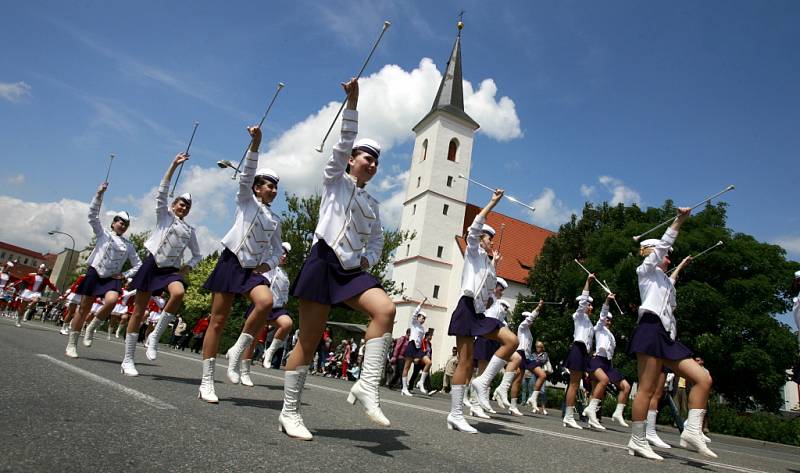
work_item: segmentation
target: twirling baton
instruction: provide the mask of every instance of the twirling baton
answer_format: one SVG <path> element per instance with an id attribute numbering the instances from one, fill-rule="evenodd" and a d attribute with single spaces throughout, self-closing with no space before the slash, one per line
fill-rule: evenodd
<path id="1" fill-rule="evenodd" d="M 477 185 L 493 192 L 496 190 L 475 180 L 465 176 L 463 174 L 459 174 L 458 177 L 464 179 Z M 527 208 L 534 213 L 535 208 L 528 205 L 524 203 L 512 196 L 508 195 L 504 195 L 505 198 L 510 201 L 518 204 L 523 206 Z"/>
<path id="2" fill-rule="evenodd" d="M 605 283 L 600 281 L 599 279 L 595 278 L 595 282 L 597 282 L 604 290 L 607 294 L 611 294 L 612 292 Z M 591 272 L 583 265 L 576 259 L 573 260 L 588 274 L 586 275 L 591 275 Z M 624 314 L 624 312 L 618 304 L 616 300 L 617 299 L 613 299 L 616 307 L 620 312 L 620 314 Z"/>
<path id="3" fill-rule="evenodd" d="M 171 191 L 169 195 L 171 199 L 174 194 L 176 188 L 181 175 L 182 170 L 185 163 L 185 160 L 180 166 L 174 183 Z M 196 131 L 197 127 L 199 126 L 199 122 L 194 122 L 193 130 L 185 152 L 184 154 L 188 156 L 190 148 L 192 144 Z"/>
<path id="4" fill-rule="evenodd" d="M 695 256 L 692 257 L 692 261 L 703 255 L 707 253 L 724 244 L 722 241 L 718 241 L 717 243 L 707 248 Z M 677 269 L 677 265 L 665 273 L 668 275 L 670 274 Z"/>
<path id="5" fill-rule="evenodd" d="M 704 204 L 708 203 L 713 199 L 736 188 L 734 185 L 730 185 L 723 190 L 705 199 L 692 207 L 691 206 L 691 211 L 698 207 Z M 663 222 L 650 229 L 639 235 L 633 237 L 634 242 L 638 242 L 644 236 L 661 227 L 668 224 L 673 221 L 677 219 L 677 215 L 676 217 L 671 217 Z"/>
<path id="6" fill-rule="evenodd" d="M 107 170 L 107 174 L 104 181 L 105 182 L 107 183 L 110 175 L 110 170 L 115 156 L 112 152 L 110 155 L 110 158 Z"/>

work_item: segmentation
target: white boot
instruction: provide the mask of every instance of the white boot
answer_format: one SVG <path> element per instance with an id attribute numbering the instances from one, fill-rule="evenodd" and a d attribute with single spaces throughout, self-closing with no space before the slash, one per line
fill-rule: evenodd
<path id="1" fill-rule="evenodd" d="M 625 404 L 617 404 L 616 408 L 611 418 L 612 420 L 618 423 L 623 427 L 628 427 L 628 425 L 624 419 L 623 414 Z"/>
<path id="2" fill-rule="evenodd" d="M 637 455 L 649 459 L 662 461 L 663 457 L 655 453 L 650 446 L 646 438 L 645 429 L 645 422 L 641 421 L 631 421 L 631 437 L 627 445 L 629 455 L 633 456 Z"/>
<path id="3" fill-rule="evenodd" d="M 198 398 L 210 403 L 218 403 L 218 398 L 215 393 L 214 382 L 215 358 L 210 358 L 202 360 L 203 368 L 203 372 L 199 389 Z"/>
<path id="4" fill-rule="evenodd" d="M 68 335 L 70 330 L 70 326 L 69 323 L 64 323 L 60 331 L 60 334 L 64 335 Z"/>
<path id="5" fill-rule="evenodd" d="M 77 347 L 77 343 L 80 335 L 79 331 L 70 330 L 68 337 L 68 341 L 65 352 L 65 356 L 72 358 L 78 358 Z"/>
<path id="6" fill-rule="evenodd" d="M 103 320 L 101 320 L 96 316 L 89 324 L 84 334 L 83 341 L 83 346 L 89 347 L 92 345 L 94 334 L 96 330 L 103 322 Z"/>
<path id="7" fill-rule="evenodd" d="M 506 362 L 501 358 L 495 355 L 493 355 L 486 368 L 482 374 L 476 378 L 470 383 L 473 391 L 480 405 L 488 412 L 494 412 L 489 401 L 489 395 L 490 385 L 495 376 L 504 366 Z"/>
<path id="8" fill-rule="evenodd" d="M 672 447 L 663 441 L 657 434 L 656 429 L 657 410 L 648 410 L 646 425 L 646 440 L 652 445 L 659 448 L 668 449 Z"/>
<path id="9" fill-rule="evenodd" d="M 599 406 L 599 399 L 592 398 L 589 404 L 583 411 L 584 416 L 588 417 L 588 422 L 589 426 L 595 429 L 600 430 L 606 430 L 605 427 L 600 424 L 597 418 L 596 413 Z"/>
<path id="10" fill-rule="evenodd" d="M 465 385 L 452 385 L 451 390 L 451 410 L 447 417 L 447 426 L 449 430 L 455 430 L 467 433 L 477 434 L 479 432 L 467 422 L 463 415 L 463 402 Z"/>
<path id="11" fill-rule="evenodd" d="M 155 328 L 148 337 L 146 345 L 147 346 L 146 355 L 147 359 L 152 361 L 157 359 L 158 342 L 170 323 L 176 318 L 176 314 L 171 314 L 164 311 L 159 318 Z"/>
<path id="12" fill-rule="evenodd" d="M 138 338 L 138 333 L 129 333 L 131 334 L 126 334 L 124 346 L 124 357 L 121 366 L 121 373 L 127 376 L 138 376 L 138 372 L 135 367 L 134 358 L 135 351 Z"/>
<path id="13" fill-rule="evenodd" d="M 408 384 L 409 380 L 407 376 L 403 376 L 402 379 L 403 389 L 402 387 L 401 395 L 411 397 L 413 397 L 413 395 L 408 389 Z"/>
<path id="14" fill-rule="evenodd" d="M 420 378 L 416 385 L 415 385 L 418 390 L 424 395 L 429 395 L 428 391 L 424 388 L 424 383 L 429 373 L 424 371 L 420 374 Z"/>
<path id="15" fill-rule="evenodd" d="M 348 395 L 347 402 L 354 405 L 357 399 L 364 408 L 367 415 L 371 421 L 386 427 L 390 426 L 390 422 L 385 416 L 380 408 L 379 387 L 380 380 L 385 363 L 387 343 L 391 341 L 391 334 L 388 333 L 381 337 L 368 340 L 365 345 L 361 373 L 359 380 L 355 382 Z"/>
<path id="16" fill-rule="evenodd" d="M 243 352 L 249 346 L 253 339 L 252 335 L 243 332 L 240 335 L 236 343 L 228 350 L 227 355 L 228 359 L 227 376 L 230 382 L 234 384 L 240 384 L 241 357 Z"/>
<path id="17" fill-rule="evenodd" d="M 504 372 L 501 383 L 496 390 L 495 393 L 500 392 L 497 395 L 496 402 L 503 408 L 510 406 L 511 402 L 509 401 L 508 394 L 511 384 L 513 381 L 515 376 L 515 372 Z"/>
<path id="18" fill-rule="evenodd" d="M 469 413 L 471 416 L 486 419 L 492 418 L 484 411 L 480 405 L 476 402 L 477 403 L 468 403 L 466 404 L 469 409 Z"/>
<path id="19" fill-rule="evenodd" d="M 680 446 L 684 448 L 692 448 L 696 450 L 701 454 L 713 458 L 717 458 L 717 455 L 707 447 L 702 437 L 702 424 L 706 409 L 689 409 L 688 416 L 684 429 L 680 437 Z"/>
<path id="20" fill-rule="evenodd" d="M 115 333 L 115 338 L 119 339 L 120 338 L 120 334 L 124 326 L 122 322 L 118 325 L 118 326 Z"/>
<path id="21" fill-rule="evenodd" d="M 518 400 L 517 398 L 513 398 L 510 402 L 509 413 L 515 416 L 523 416 L 523 413 L 519 411 L 518 406 L 517 404 Z"/>
<path id="22" fill-rule="evenodd" d="M 110 341 L 112 337 L 112 333 L 111 326 L 109 323 L 108 327 L 107 336 L 107 341 Z"/>
<path id="23" fill-rule="evenodd" d="M 266 350 L 263 362 L 263 367 L 266 369 L 272 369 L 271 361 L 274 355 L 274 354 L 284 341 L 276 338 L 273 338 L 270 347 Z"/>
<path id="24" fill-rule="evenodd" d="M 575 411 L 574 406 L 566 406 L 565 415 L 562 421 L 562 426 L 566 427 L 568 426 L 582 431 L 582 427 L 577 424 L 574 418 Z"/>
<path id="25" fill-rule="evenodd" d="M 252 359 L 243 359 L 241 362 L 241 368 L 240 383 L 244 386 L 252 387 L 254 384 L 250 377 L 250 371 Z"/>
<path id="26" fill-rule="evenodd" d="M 532 394 L 530 401 L 531 401 L 532 408 L 532 412 L 535 414 L 539 413 L 538 400 L 538 399 L 540 392 L 535 390 Z"/>
<path id="27" fill-rule="evenodd" d="M 303 420 L 299 413 L 301 402 L 301 396 L 308 368 L 305 366 L 298 367 L 296 371 L 286 371 L 284 382 L 284 400 L 282 410 L 279 416 L 279 431 L 284 432 L 290 437 L 302 440 L 312 440 L 313 436 L 304 425 Z"/>

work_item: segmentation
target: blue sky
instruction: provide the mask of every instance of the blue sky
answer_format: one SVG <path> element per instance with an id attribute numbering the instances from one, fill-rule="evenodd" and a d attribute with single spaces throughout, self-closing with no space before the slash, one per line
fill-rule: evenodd
<path id="1" fill-rule="evenodd" d="M 463 41 L 464 80 L 469 81 L 467 110 L 483 126 L 474 144 L 472 176 L 492 186 L 500 186 L 538 207 L 533 217 L 507 202 L 498 210 L 553 229 L 586 201 L 618 200 L 658 206 L 667 198 L 690 205 L 733 182 L 738 188 L 729 195 L 729 226 L 765 241 L 781 243 L 794 259 L 800 259 L 800 217 L 796 210 L 800 113 L 800 4 L 790 1 L 622 2 L 370 2 L 78 2 L 19 2 L 0 17 L 0 156 L 4 165 L 0 180 L 1 239 L 40 250 L 58 250 L 64 243 L 46 236 L 49 227 L 59 227 L 85 241 L 89 233 L 83 210 L 104 173 L 109 151 L 116 154 L 106 208 L 131 210 L 142 229 L 151 222 L 152 192 L 171 157 L 185 146 L 194 120 L 201 122 L 181 188 L 197 194 L 192 217 L 208 248 L 228 228 L 235 186 L 213 165 L 218 158 L 237 160 L 248 141 L 243 127 L 258 120 L 278 81 L 287 84 L 267 121 L 263 161 L 283 174 L 283 191 L 313 192 L 325 157 L 312 153 L 342 98 L 337 83 L 356 73 L 385 19 L 393 22 L 368 69 L 362 95 L 362 130 L 383 140 L 386 151 L 374 190 L 382 198 L 387 221 L 396 220 L 413 141 L 410 129 L 427 111 L 454 38 L 457 12 L 465 9 Z M 486 192 L 474 187 L 468 200 L 482 204 Z"/>

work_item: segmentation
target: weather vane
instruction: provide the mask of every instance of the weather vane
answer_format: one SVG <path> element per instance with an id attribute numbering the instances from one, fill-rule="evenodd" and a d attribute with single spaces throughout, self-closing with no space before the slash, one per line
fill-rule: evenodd
<path id="1" fill-rule="evenodd" d="M 461 11 L 460 11 L 458 15 L 459 19 L 458 24 L 457 22 L 457 27 L 459 31 L 459 35 L 460 33 L 464 26 L 463 19 L 463 14 L 466 12 L 463 10 Z"/>

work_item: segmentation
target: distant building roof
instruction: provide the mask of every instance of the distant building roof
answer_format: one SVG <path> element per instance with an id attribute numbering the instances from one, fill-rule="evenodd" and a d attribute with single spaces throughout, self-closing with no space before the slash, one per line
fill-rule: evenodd
<path id="1" fill-rule="evenodd" d="M 487 223 L 495 229 L 497 233 L 494 239 L 494 248 L 500 251 L 502 258 L 499 265 L 498 275 L 504 279 L 522 284 L 527 284 L 527 278 L 536 258 L 540 254 L 546 239 L 556 233 L 497 212 L 490 212 L 487 218 Z M 466 205 L 465 216 L 461 236 L 457 237 L 458 244 L 463 256 L 466 246 L 466 242 L 464 236 L 481 208 L 470 203 Z"/>

